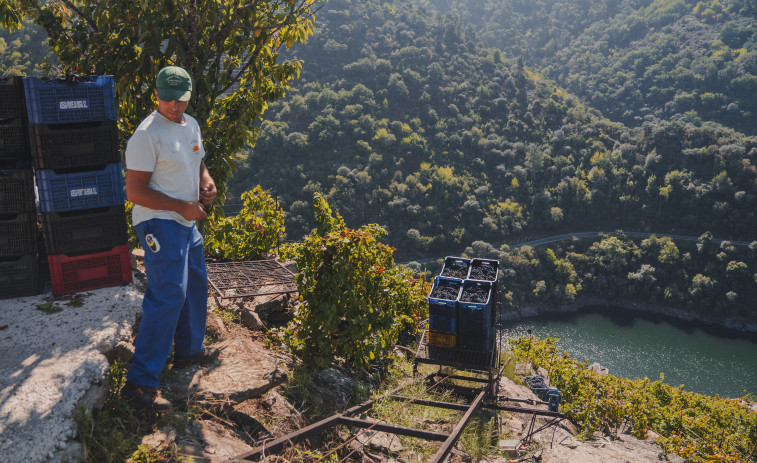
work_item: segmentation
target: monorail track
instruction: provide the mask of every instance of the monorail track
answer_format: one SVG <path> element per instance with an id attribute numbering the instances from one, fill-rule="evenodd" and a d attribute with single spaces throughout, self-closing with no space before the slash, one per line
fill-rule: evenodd
<path id="1" fill-rule="evenodd" d="M 499 360 L 499 347 L 493 347 L 489 357 L 491 369 L 482 368 L 482 363 L 466 364 L 464 355 L 456 358 L 438 360 L 417 354 L 414 364 L 414 375 L 419 364 L 436 364 L 440 369 L 423 377 L 424 384 L 431 384 L 424 392 L 429 392 L 437 388 L 447 388 L 468 401 L 464 403 L 451 403 L 399 395 L 406 386 L 393 390 L 376 399 L 370 400 L 328 417 L 285 436 L 264 443 L 226 462 L 237 463 L 244 461 L 259 461 L 268 456 L 278 454 L 288 446 L 316 437 L 325 430 L 340 425 L 345 425 L 355 428 L 366 429 L 442 443 L 429 462 L 440 463 L 445 461 L 460 438 L 467 425 L 479 410 L 484 409 L 531 415 L 531 423 L 527 435 L 520 441 L 527 442 L 535 434 L 548 427 L 558 424 L 564 417 L 562 413 L 535 408 L 526 408 L 504 405 L 508 402 L 523 402 L 533 405 L 549 405 L 539 400 L 509 398 L 498 395 L 498 385 L 505 367 Z M 365 416 L 377 402 L 383 400 L 390 400 L 401 402 L 400 408 L 411 404 L 465 412 L 449 434 L 395 425 L 383 420 L 371 418 Z M 534 430 L 534 424 L 537 416 L 552 418 L 549 422 L 538 429 Z M 455 368 L 455 374 L 442 374 L 442 367 Z M 457 384 L 450 384 L 450 381 L 474 383 L 478 386 L 461 386 Z M 467 373 L 472 373 L 479 376 L 472 376 Z"/>

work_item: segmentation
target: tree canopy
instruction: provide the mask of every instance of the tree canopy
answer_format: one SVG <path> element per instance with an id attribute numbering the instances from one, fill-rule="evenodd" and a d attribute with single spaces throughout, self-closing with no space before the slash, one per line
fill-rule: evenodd
<path id="1" fill-rule="evenodd" d="M 314 222 L 307 205 L 313 192 L 320 192 L 353 224 L 381 223 L 389 233 L 389 241 L 398 248 L 399 258 L 409 259 L 458 252 L 477 240 L 493 243 L 509 242 L 530 236 L 582 230 L 628 230 L 687 233 L 696 237 L 708 229 L 719 237 L 749 241 L 755 228 L 757 140 L 714 122 L 671 120 L 647 121 L 637 128 L 609 121 L 552 82 L 529 70 L 522 59 L 514 60 L 481 42 L 471 30 L 452 18 L 428 14 L 401 0 L 379 3 L 357 0 L 330 0 L 329 9 L 318 15 L 317 33 L 295 53 L 308 64 L 287 97 L 272 104 L 270 117 L 262 123 L 262 135 L 232 182 L 234 197 L 256 183 L 278 191 L 287 215 L 288 238 L 296 240 L 308 232 Z"/>
<path id="2" fill-rule="evenodd" d="M 414 4 L 453 18 L 463 27 L 472 27 L 478 37 L 511 57 L 522 57 L 526 65 L 542 73 L 613 120 L 632 126 L 639 126 L 646 122 L 680 118 L 715 121 L 754 136 L 756 128 L 754 107 L 757 102 L 757 8 L 751 0 L 482 0 L 411 0 Z"/>
<path id="3" fill-rule="evenodd" d="M 153 85 L 156 74 L 164 65 L 178 65 L 187 69 L 193 77 L 194 89 L 188 112 L 196 117 L 201 124 L 206 142 L 206 160 L 223 200 L 226 182 L 234 168 L 236 154 L 246 145 L 253 144 L 259 132 L 257 124 L 269 102 L 282 98 L 292 79 L 299 75 L 302 63 L 293 59 L 282 59 L 281 49 L 305 41 L 312 32 L 313 14 L 321 0 L 286 0 L 217 2 L 209 0 L 147 0 L 136 2 L 121 0 L 86 1 L 72 0 L 13 0 L 10 4 L 11 10 L 0 10 L 0 25 L 16 26 L 21 19 L 18 12 L 35 19 L 48 33 L 50 46 L 65 72 L 85 74 L 111 74 L 115 76 L 119 127 L 123 143 L 138 124 L 154 107 Z"/>

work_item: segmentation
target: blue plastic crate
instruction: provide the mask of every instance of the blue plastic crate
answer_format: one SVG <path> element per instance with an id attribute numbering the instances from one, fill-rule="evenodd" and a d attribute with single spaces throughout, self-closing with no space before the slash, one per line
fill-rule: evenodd
<path id="1" fill-rule="evenodd" d="M 493 286 L 492 282 L 479 281 L 473 280 L 464 280 L 457 306 L 458 318 L 458 332 L 462 335 L 469 335 L 473 336 L 480 335 L 482 338 L 490 336 L 492 331 L 492 319 L 491 315 L 492 307 L 492 290 Z M 486 300 L 482 302 L 465 301 L 467 291 L 478 291 L 485 292 L 486 296 Z"/>
<path id="2" fill-rule="evenodd" d="M 47 79 L 27 77 L 23 80 L 28 119 L 29 125 L 59 124 L 64 123 L 116 120 L 116 109 L 113 76 L 86 76 L 73 78 Z"/>
<path id="3" fill-rule="evenodd" d="M 440 274 L 440 276 L 452 278 L 466 279 L 468 274 L 471 260 L 466 258 L 449 256 L 445 258 L 444 265 Z"/>
<path id="4" fill-rule="evenodd" d="M 440 315 L 451 317 L 457 317 L 457 303 L 462 287 L 463 280 L 453 278 L 435 277 L 433 286 L 429 295 L 429 314 Z M 453 299 L 450 299 L 432 296 L 439 287 L 448 287 L 455 291 L 456 293 Z"/>
<path id="5" fill-rule="evenodd" d="M 562 396 L 560 391 L 556 388 L 550 388 L 548 392 L 548 403 L 549 411 L 555 412 L 559 412 L 559 404 L 560 406 Z"/>
<path id="6" fill-rule="evenodd" d="M 105 168 L 71 173 L 60 173 L 50 169 L 41 169 L 36 171 L 37 184 L 39 193 L 40 207 L 43 213 L 55 213 L 124 204 L 124 194 L 121 167 L 121 163 L 113 163 L 105 166 Z"/>
<path id="7" fill-rule="evenodd" d="M 435 331 L 450 333 L 456 333 L 456 316 L 449 316 L 433 314 L 430 314 L 428 324 L 429 322 L 429 329 Z"/>
<path id="8" fill-rule="evenodd" d="M 498 260 L 475 258 L 470 261 L 469 271 L 466 279 L 496 282 L 498 280 L 499 262 Z"/>
<path id="9" fill-rule="evenodd" d="M 534 389 L 534 388 L 547 389 L 547 386 L 545 380 L 542 376 L 527 376 L 523 378 L 529 388 Z"/>

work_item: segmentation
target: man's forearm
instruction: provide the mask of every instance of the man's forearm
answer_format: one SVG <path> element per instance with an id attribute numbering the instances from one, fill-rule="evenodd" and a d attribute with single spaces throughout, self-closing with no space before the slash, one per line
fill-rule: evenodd
<path id="1" fill-rule="evenodd" d="M 149 184 L 152 174 L 151 172 L 136 171 L 127 169 L 126 187 L 127 199 L 132 202 L 141 206 L 156 210 L 165 210 L 177 212 L 183 216 L 188 221 L 204 219 L 207 215 L 198 201 L 185 201 L 171 197 L 150 187 Z"/>
<path id="2" fill-rule="evenodd" d="M 176 212 L 181 214 L 188 202 L 186 201 L 174 198 L 148 187 L 147 188 L 135 189 L 131 191 L 127 191 L 127 199 L 131 202 L 150 209 L 159 210 L 166 210 Z"/>

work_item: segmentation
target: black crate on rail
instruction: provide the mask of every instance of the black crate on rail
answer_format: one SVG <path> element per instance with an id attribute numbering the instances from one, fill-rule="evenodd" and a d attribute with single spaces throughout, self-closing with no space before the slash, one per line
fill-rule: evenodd
<path id="1" fill-rule="evenodd" d="M 39 266 L 39 261 L 36 254 L 29 254 L 17 257 L 5 258 L 0 258 L 0 298 L 29 296 L 39 294 L 41 290 Z"/>
<path id="2" fill-rule="evenodd" d="M 0 257 L 11 257 L 37 253 L 37 232 L 36 215 L 34 212 L 11 214 L 0 214 Z"/>
<path id="3" fill-rule="evenodd" d="M 0 163 L 0 214 L 13 214 L 21 212 L 35 212 L 34 182 L 34 176 L 31 163 Z"/>
<path id="4" fill-rule="evenodd" d="M 23 78 L 24 94 L 29 125 L 36 125 L 99 121 L 116 119 L 116 113 L 113 76 L 67 76 L 66 78 L 46 79 L 31 77 Z"/>
<path id="5" fill-rule="evenodd" d="M 70 168 L 74 166 L 81 167 L 110 164 L 120 162 L 116 121 L 99 121 L 93 122 L 66 124 L 44 125 L 29 126 L 30 148 L 36 169 L 61 169 Z"/>
<path id="6" fill-rule="evenodd" d="M 0 77 L 0 119 L 21 119 L 25 118 L 25 114 L 24 110 L 25 106 L 24 99 L 22 77 L 15 76 L 9 77 Z"/>
<path id="7" fill-rule="evenodd" d="M 79 210 L 58 213 L 42 213 L 42 220 L 45 239 L 45 244 L 48 255 L 81 253 L 103 249 L 111 249 L 116 246 L 126 244 L 128 240 L 126 217 L 123 205 Z"/>
<path id="8" fill-rule="evenodd" d="M 0 119 L 0 161 L 28 161 L 31 159 L 30 154 L 30 147 L 27 133 L 26 132 L 26 125 L 23 119 L 18 118 L 16 119 Z"/>

